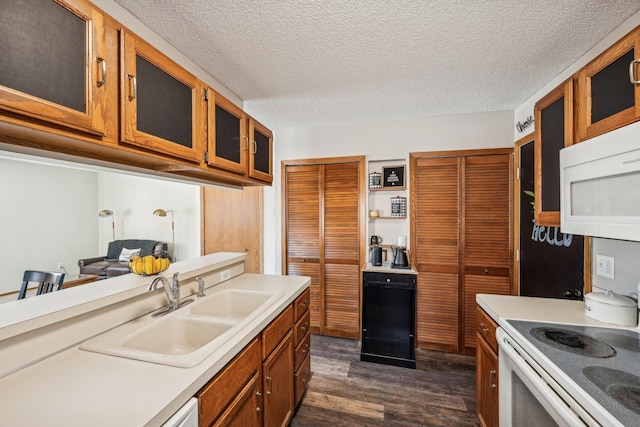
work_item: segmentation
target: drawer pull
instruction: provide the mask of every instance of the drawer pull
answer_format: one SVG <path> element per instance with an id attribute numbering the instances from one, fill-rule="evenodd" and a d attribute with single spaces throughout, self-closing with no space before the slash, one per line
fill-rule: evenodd
<path id="1" fill-rule="evenodd" d="M 489 332 L 489 328 L 486 327 L 484 323 L 480 323 L 480 327 L 483 332 L 485 333 Z"/>

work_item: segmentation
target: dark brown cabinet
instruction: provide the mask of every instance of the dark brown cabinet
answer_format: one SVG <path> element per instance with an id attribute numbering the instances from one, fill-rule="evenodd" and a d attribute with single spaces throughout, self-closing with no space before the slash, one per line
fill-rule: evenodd
<path id="1" fill-rule="evenodd" d="M 142 39 L 125 30 L 121 30 L 121 60 L 123 72 L 121 76 L 121 136 L 122 142 L 167 155 L 193 161 L 199 161 L 198 150 L 199 142 L 203 136 L 202 124 L 205 120 L 201 115 L 204 98 L 204 88 L 196 78 Z"/>
<path id="2" fill-rule="evenodd" d="M 117 82 L 117 58 L 109 56 L 106 46 L 107 40 L 102 14 L 85 0 L 62 0 L 58 2 L 39 0 L 25 0 L 20 2 L 6 1 L 0 7 L 0 109 L 98 136 L 105 135 L 105 110 L 107 83 Z"/>
<path id="3" fill-rule="evenodd" d="M 615 129 L 640 119 L 640 67 L 638 63 L 640 59 L 640 26 L 620 40 L 580 70 L 577 75 L 577 119 L 578 139 L 581 141 Z"/>
<path id="4" fill-rule="evenodd" d="M 535 163 L 534 168 L 534 212 L 535 220 L 538 225 L 551 226 L 560 226 L 560 173 L 559 152 L 562 148 L 572 145 L 574 141 L 573 88 L 573 79 L 569 79 L 536 103 L 534 111 L 536 124 L 534 148 Z"/>

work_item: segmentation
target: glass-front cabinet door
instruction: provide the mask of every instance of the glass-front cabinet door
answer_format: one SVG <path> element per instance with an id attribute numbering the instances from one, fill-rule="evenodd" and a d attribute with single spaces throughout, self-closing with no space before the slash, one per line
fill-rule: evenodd
<path id="1" fill-rule="evenodd" d="M 115 70 L 108 70 L 102 14 L 85 0 L 22 0 L 18 1 L 2 1 L 0 7 L 0 109 L 101 136 L 105 131 L 104 109 L 100 106 L 104 102 L 107 78 L 116 78 Z"/>
<path id="2" fill-rule="evenodd" d="M 640 119 L 640 26 L 620 40 L 583 68 L 578 73 L 577 107 L 578 123 L 578 140 L 584 140 L 618 128 Z"/>
<path id="3" fill-rule="evenodd" d="M 272 169 L 273 141 L 273 135 L 270 130 L 252 118 L 249 119 L 249 177 L 271 183 L 273 178 Z"/>
<path id="4" fill-rule="evenodd" d="M 242 109 L 238 107 L 209 88 L 208 117 L 209 128 L 208 133 L 208 164 L 223 169 L 245 175 L 247 174 L 248 151 L 247 120 L 246 116 Z"/>
<path id="5" fill-rule="evenodd" d="M 204 130 L 196 124 L 203 123 L 201 103 L 204 102 L 204 88 L 197 78 L 140 38 L 129 32 L 121 29 L 121 62 L 123 66 L 123 72 L 121 76 L 121 141 L 139 147 L 171 156 L 198 162 L 198 141 Z"/>
<path id="6" fill-rule="evenodd" d="M 546 226 L 560 226 L 560 175 L 559 152 L 562 148 L 572 145 L 574 140 L 573 113 L 573 79 L 570 78 L 541 99 L 535 105 L 534 111 L 536 127 L 535 131 L 534 152 L 535 159 L 534 170 L 535 175 L 534 184 L 534 213 L 536 224 Z"/>

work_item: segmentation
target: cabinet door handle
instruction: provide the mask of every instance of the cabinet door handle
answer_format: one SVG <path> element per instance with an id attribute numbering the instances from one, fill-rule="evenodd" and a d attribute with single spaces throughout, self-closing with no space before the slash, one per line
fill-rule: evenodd
<path id="1" fill-rule="evenodd" d="M 266 378 L 268 386 L 268 390 L 266 392 L 267 395 L 271 395 L 272 393 L 271 388 L 272 390 L 272 378 L 270 377 L 268 377 Z"/>
<path id="2" fill-rule="evenodd" d="M 482 331 L 486 333 L 487 332 L 489 331 L 489 328 L 486 327 L 484 323 L 480 323 L 480 327 Z"/>
<path id="3" fill-rule="evenodd" d="M 101 76 L 102 76 L 101 80 L 97 81 L 97 87 L 102 87 L 106 82 L 107 73 L 106 62 L 104 58 L 98 57 L 97 56 L 97 61 L 101 66 Z"/>
<path id="4" fill-rule="evenodd" d="M 136 77 L 133 75 L 127 75 L 128 78 L 130 83 L 130 93 L 128 97 L 129 101 L 133 101 L 137 96 L 137 84 Z"/>
<path id="5" fill-rule="evenodd" d="M 629 69 L 629 73 L 630 83 L 636 85 L 636 84 L 640 84 L 640 80 L 636 77 L 635 69 L 636 71 L 636 65 L 640 63 L 640 59 L 634 59 L 630 64 Z"/>
<path id="6" fill-rule="evenodd" d="M 249 147 L 249 141 L 247 136 L 245 136 L 247 135 L 243 136 L 243 140 L 245 141 L 245 144 L 243 148 L 244 151 L 248 151 Z"/>
<path id="7" fill-rule="evenodd" d="M 256 393 L 257 399 L 258 397 L 259 403 L 257 407 L 256 406 L 256 411 L 259 412 L 263 409 L 261 408 L 263 403 L 262 400 L 262 393 L 258 391 Z"/>
<path id="8" fill-rule="evenodd" d="M 253 150 L 252 154 L 254 154 L 254 156 L 257 152 L 257 144 L 255 140 L 252 141 Z"/>
<path id="9" fill-rule="evenodd" d="M 489 377 L 490 387 L 492 388 L 496 388 L 496 385 L 494 379 L 496 375 L 496 370 L 491 370 L 489 373 L 490 376 Z"/>

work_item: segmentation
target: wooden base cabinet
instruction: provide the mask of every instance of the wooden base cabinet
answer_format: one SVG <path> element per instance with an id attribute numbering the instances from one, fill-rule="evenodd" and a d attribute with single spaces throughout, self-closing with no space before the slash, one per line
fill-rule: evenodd
<path id="1" fill-rule="evenodd" d="M 495 322 L 479 307 L 477 308 L 478 324 L 476 354 L 477 377 L 476 380 L 477 395 L 476 412 L 481 426 L 486 427 L 497 427 L 499 424 L 499 411 L 498 407 L 499 403 L 498 382 L 498 348 L 495 333 L 497 326 Z"/>
<path id="2" fill-rule="evenodd" d="M 287 426 L 292 417 L 295 407 L 301 400 L 310 376 L 309 289 L 307 289 L 287 308 L 274 320 L 219 373 L 202 388 L 197 394 L 199 410 L 199 425 L 203 427 L 216 426 L 258 427 Z"/>
<path id="3" fill-rule="evenodd" d="M 310 313 L 309 309 L 310 303 L 310 291 L 306 290 L 294 303 L 294 317 L 296 321 L 294 329 L 294 340 L 295 344 L 294 361 L 295 372 L 294 391 L 295 397 L 294 406 L 298 405 L 302 398 L 311 375 L 310 356 Z"/>
<path id="4" fill-rule="evenodd" d="M 197 393 L 199 412 L 199 426 L 218 426 L 237 425 L 260 426 L 262 417 L 261 412 L 262 401 L 261 384 L 262 363 L 261 348 L 261 338 L 256 338 L 217 375 Z M 236 421 L 241 420 L 245 421 L 250 418 L 256 423 L 240 424 Z"/>

